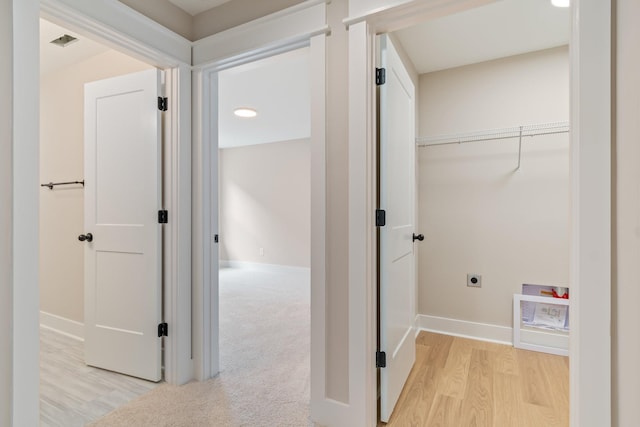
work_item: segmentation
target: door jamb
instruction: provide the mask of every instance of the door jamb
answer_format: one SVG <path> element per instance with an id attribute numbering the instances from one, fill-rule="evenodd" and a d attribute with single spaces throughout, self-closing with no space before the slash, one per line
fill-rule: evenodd
<path id="1" fill-rule="evenodd" d="M 260 48 L 208 63 L 199 67 L 195 66 L 194 81 L 198 83 L 194 91 L 194 99 L 200 110 L 195 120 L 199 122 L 194 128 L 201 132 L 199 137 L 201 153 L 194 153 L 194 162 L 201 170 L 193 172 L 203 177 L 201 191 L 204 216 L 201 221 L 203 228 L 201 235 L 210 237 L 219 233 L 218 224 L 218 88 L 218 76 L 221 71 L 293 50 L 306 47 L 310 48 L 311 62 L 320 58 L 324 64 L 324 33 L 306 39 L 280 43 L 268 48 Z M 201 305 L 196 308 L 195 318 L 202 316 L 202 326 L 196 325 L 201 331 L 194 331 L 202 340 L 202 348 L 195 351 L 199 354 L 203 354 L 203 359 L 196 367 L 196 379 L 203 381 L 219 373 L 219 356 L 218 277 L 217 273 L 219 268 L 218 245 L 211 237 L 209 241 L 193 242 L 204 247 L 203 260 L 208 260 L 196 269 L 202 276 L 203 284 Z M 320 260 L 317 255 L 324 254 L 324 233 L 320 234 L 313 231 L 325 229 L 324 215 L 315 215 L 325 211 L 324 175 L 324 101 L 321 109 L 312 107 L 312 134 L 311 138 L 312 176 L 312 243 L 311 271 L 312 277 L 312 294 L 324 288 L 324 256 Z M 324 68 L 311 67 L 312 79 L 324 81 Z M 317 117 L 321 111 L 323 120 Z M 314 90 L 312 86 L 312 105 Z M 323 307 L 317 311 L 323 312 L 324 302 Z"/>
<path id="2" fill-rule="evenodd" d="M 162 180 L 163 207 L 170 211 L 170 222 L 163 226 L 162 262 L 163 310 L 164 321 L 170 324 L 170 335 L 164 338 L 164 381 L 174 384 L 183 384 L 193 378 L 193 364 L 191 358 L 191 275 L 189 259 L 190 251 L 190 181 L 191 177 L 190 164 L 190 110 L 191 80 L 190 65 L 161 52 L 155 50 L 144 42 L 112 28 L 105 29 L 106 24 L 77 10 L 69 14 L 69 6 L 64 5 L 61 0 L 42 0 L 39 14 L 44 18 L 88 36 L 106 45 L 164 70 L 165 95 L 169 97 L 169 107 L 163 118 L 163 169 Z M 137 12 L 125 10 L 125 14 L 137 17 Z"/>
<path id="3" fill-rule="evenodd" d="M 571 240 L 572 328 L 570 379 L 571 384 L 570 417 L 572 426 L 597 425 L 611 425 L 611 341 L 610 336 L 611 314 L 611 107 L 611 0 L 593 3 L 582 0 L 574 0 L 572 5 L 571 66 L 571 126 L 572 236 Z M 375 169 L 375 158 L 367 155 L 375 146 L 375 96 L 372 79 L 375 53 L 373 39 L 376 34 L 396 30 L 434 16 L 442 16 L 465 7 L 464 2 L 449 0 L 435 5 L 426 0 L 420 0 L 344 20 L 349 29 L 350 53 L 349 74 L 350 132 L 349 145 L 359 156 L 350 156 L 349 170 L 350 180 L 349 191 L 351 195 L 364 194 L 361 200 L 350 200 L 349 243 L 365 247 L 369 259 L 350 262 L 350 269 L 362 272 L 355 280 L 350 274 L 350 288 L 359 290 L 353 299 L 350 292 L 349 307 L 350 317 L 359 314 L 358 322 L 349 328 L 352 335 L 366 334 L 365 357 L 375 353 L 375 320 L 371 313 L 375 311 L 375 245 L 372 232 L 362 233 L 357 225 L 374 210 L 374 178 L 370 171 Z M 357 382 L 362 388 L 356 392 L 368 398 L 356 411 L 363 415 L 364 425 L 375 425 L 376 388 L 375 369 L 366 366 L 366 380 Z M 363 355 L 349 352 L 350 367 Z M 479 1 L 467 0 L 467 8 L 477 5 Z"/>
<path id="4" fill-rule="evenodd" d="M 296 20 L 299 32 L 288 37 L 276 30 L 272 40 L 263 41 L 263 45 L 254 46 L 255 37 L 250 39 L 245 32 L 222 34 L 224 54 L 218 58 L 210 59 L 219 51 L 215 39 L 203 40 L 194 54 L 195 58 L 206 57 L 204 64 L 194 66 L 194 123 L 195 141 L 193 157 L 194 213 L 194 279 L 197 304 L 194 308 L 194 353 L 203 356 L 201 360 L 196 360 L 195 370 L 197 380 L 205 380 L 219 373 L 218 319 L 218 247 L 213 238 L 218 232 L 217 123 L 217 75 L 222 70 L 303 47 L 309 47 L 311 91 L 311 300 L 311 404 L 313 418 L 331 412 L 327 403 L 325 384 L 326 370 L 325 300 L 326 196 L 326 166 L 325 149 L 326 127 L 326 39 L 330 28 L 324 24 L 324 0 L 308 2 L 262 20 L 264 26 L 252 25 L 252 29 L 264 35 L 283 27 L 280 20 Z M 295 19 L 296 14 L 315 7 L 314 11 L 300 20 Z"/>

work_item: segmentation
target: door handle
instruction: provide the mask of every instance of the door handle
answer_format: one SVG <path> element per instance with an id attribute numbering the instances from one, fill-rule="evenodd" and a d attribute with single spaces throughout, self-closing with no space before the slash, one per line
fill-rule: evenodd
<path id="1" fill-rule="evenodd" d="M 86 241 L 88 242 L 92 242 L 93 238 L 93 235 L 90 233 L 86 233 L 88 234 L 82 234 L 78 236 L 78 240 L 82 242 Z"/>
<path id="2" fill-rule="evenodd" d="M 415 242 L 416 240 L 421 241 L 425 240 L 423 234 L 418 234 L 417 236 L 414 232 L 413 234 L 413 241 Z"/>

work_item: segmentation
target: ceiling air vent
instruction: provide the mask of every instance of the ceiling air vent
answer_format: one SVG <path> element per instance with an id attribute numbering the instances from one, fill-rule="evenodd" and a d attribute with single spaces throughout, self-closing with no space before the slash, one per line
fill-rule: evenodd
<path id="1" fill-rule="evenodd" d="M 70 35 L 66 34 L 63 35 L 49 42 L 57 46 L 64 47 L 78 40 L 78 39 Z"/>

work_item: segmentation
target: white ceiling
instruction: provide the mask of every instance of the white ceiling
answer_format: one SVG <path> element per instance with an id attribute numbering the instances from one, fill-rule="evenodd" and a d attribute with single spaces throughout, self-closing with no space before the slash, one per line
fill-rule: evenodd
<path id="1" fill-rule="evenodd" d="M 45 20 L 40 19 L 40 74 L 42 75 L 73 64 L 80 62 L 98 54 L 105 52 L 110 49 L 101 45 L 64 28 Z M 66 33 L 79 39 L 65 47 L 56 46 L 50 43 L 50 41 L 58 38 Z"/>
<path id="2" fill-rule="evenodd" d="M 434 20 L 396 32 L 405 50 L 420 73 L 424 73 L 466 65 L 568 44 L 570 37 L 570 15 L 569 8 L 558 8 L 551 5 L 550 0 L 502 0 L 491 4 Z"/>
<path id="3" fill-rule="evenodd" d="M 169 0 L 170 2 L 194 16 L 202 12 L 225 3 L 229 2 L 231 0 Z"/>
<path id="4" fill-rule="evenodd" d="M 219 144 L 221 148 L 250 145 L 306 138 L 310 137 L 310 109 L 309 48 L 304 48 L 223 71 L 219 75 Z M 239 118 L 232 113 L 238 107 L 248 107 L 257 110 L 258 114 L 256 118 Z"/>

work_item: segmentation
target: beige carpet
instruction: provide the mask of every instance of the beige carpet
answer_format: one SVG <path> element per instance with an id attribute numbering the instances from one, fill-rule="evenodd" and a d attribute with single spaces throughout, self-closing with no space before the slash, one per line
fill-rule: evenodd
<path id="1" fill-rule="evenodd" d="M 112 412 L 90 426 L 96 427 L 140 427 L 257 426 L 309 426 L 309 365 L 310 325 L 309 302 L 309 272 L 297 271 L 285 274 L 242 269 L 222 269 L 220 279 L 220 328 L 221 372 L 217 377 L 203 383 L 192 383 L 178 387 L 165 384 Z"/>

